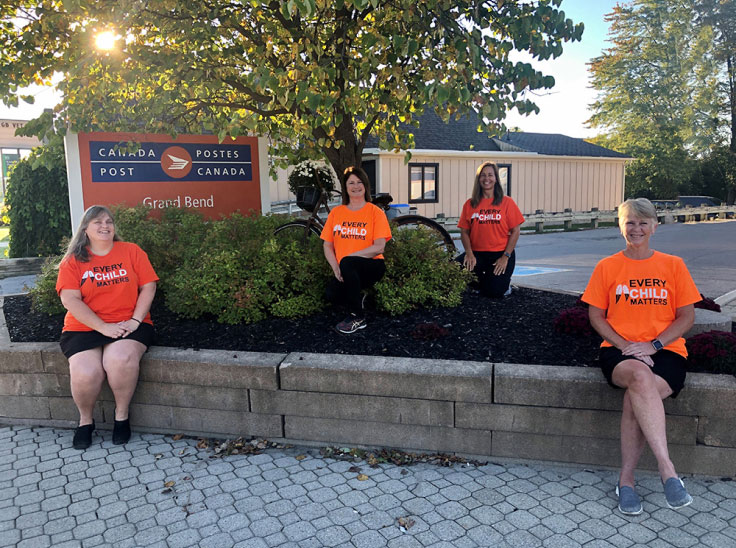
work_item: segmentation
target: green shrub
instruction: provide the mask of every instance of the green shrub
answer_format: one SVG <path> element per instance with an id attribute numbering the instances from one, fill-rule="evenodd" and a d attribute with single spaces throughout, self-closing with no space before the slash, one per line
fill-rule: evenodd
<path id="1" fill-rule="evenodd" d="M 429 307 L 450 307 L 459 305 L 462 300 L 462 295 L 473 275 L 456 262 L 451 260 L 444 248 L 438 244 L 438 238 L 434 232 L 424 227 L 399 229 L 393 224 L 392 229 L 393 238 L 387 243 L 385 255 L 386 265 L 386 276 L 375 286 L 378 308 L 391 314 L 395 315 L 424 306 Z"/>
<path id="2" fill-rule="evenodd" d="M 119 208 L 115 210 L 116 229 L 123 239 L 137 243 L 146 251 L 160 279 L 159 287 L 168 308 L 182 317 L 193 318 L 210 315 L 225 323 L 250 323 L 272 316 L 291 318 L 312 314 L 325 306 L 324 289 L 333 272 L 324 257 L 321 240 L 313 235 L 305 240 L 295 231 L 285 231 L 274 237 L 273 232 L 284 220 L 277 216 L 260 216 L 246 217 L 236 214 L 218 221 L 206 221 L 197 212 L 172 209 L 164 210 L 160 218 L 148 218 L 146 208 Z M 422 228 L 415 230 L 397 229 L 386 250 L 387 275 L 376 287 L 378 308 L 396 315 L 421 306 L 456 306 L 461 302 L 462 294 L 471 275 L 450 259 L 431 231 Z M 62 310 L 54 288 L 58 271 L 49 263 L 39 277 L 32 295 L 36 309 L 50 312 Z"/>
<path id="3" fill-rule="evenodd" d="M 35 285 L 29 292 L 33 310 L 51 315 L 64 312 L 65 310 L 57 293 L 55 288 L 58 274 L 58 265 L 61 259 L 61 255 L 49 257 L 44 263 L 41 272 L 38 276 Z"/>
<path id="4" fill-rule="evenodd" d="M 67 181 L 63 147 L 57 144 L 44 150 L 40 147 L 36 149 L 26 158 L 18 161 L 14 166 L 9 178 L 6 196 L 7 214 L 10 226 L 10 234 L 9 257 L 51 256 L 62 252 L 62 239 L 69 236 L 71 227 Z"/>

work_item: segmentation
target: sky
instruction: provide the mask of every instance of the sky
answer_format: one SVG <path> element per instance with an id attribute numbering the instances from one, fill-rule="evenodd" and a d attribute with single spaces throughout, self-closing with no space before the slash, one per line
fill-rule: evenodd
<path id="1" fill-rule="evenodd" d="M 521 117 L 515 110 L 509 113 L 504 121 L 508 128 L 518 128 L 525 132 L 558 133 L 579 138 L 594 137 L 597 131 L 586 127 L 585 122 L 591 114 L 587 107 L 596 99 L 596 93 L 590 86 L 586 63 L 608 46 L 608 25 L 604 20 L 604 15 L 611 12 L 618 0 L 563 0 L 561 8 L 575 23 L 582 22 L 586 25 L 581 42 L 563 44 L 563 53 L 558 59 L 541 62 L 531 60 L 533 66 L 544 73 L 555 77 L 555 87 L 531 98 L 540 108 L 540 114 Z M 53 107 L 59 100 L 59 96 L 51 89 L 36 88 L 30 91 L 35 97 L 35 104 L 14 109 L 10 109 L 0 104 L 0 118 L 27 120 L 40 115 L 44 108 Z"/>

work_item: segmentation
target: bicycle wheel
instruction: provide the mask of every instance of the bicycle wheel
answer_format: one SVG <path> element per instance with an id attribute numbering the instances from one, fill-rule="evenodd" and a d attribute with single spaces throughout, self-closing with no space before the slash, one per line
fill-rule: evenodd
<path id="1" fill-rule="evenodd" d="M 438 223 L 428 218 L 417 215 L 403 215 L 392 220 L 397 224 L 399 228 L 408 228 L 420 226 L 427 227 L 436 233 L 438 240 L 438 244 L 443 246 L 453 259 L 457 252 L 457 250 L 450 234 Z"/>
<path id="2" fill-rule="evenodd" d="M 284 237 L 291 238 L 297 241 L 301 241 L 306 245 L 309 237 L 313 235 L 319 238 L 321 234 L 320 228 L 316 224 L 303 220 L 294 220 L 278 227 L 274 231 L 274 235 L 278 235 Z"/>

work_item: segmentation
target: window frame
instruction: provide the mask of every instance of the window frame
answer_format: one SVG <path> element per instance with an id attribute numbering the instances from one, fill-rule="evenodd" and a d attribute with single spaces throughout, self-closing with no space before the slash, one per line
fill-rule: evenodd
<path id="1" fill-rule="evenodd" d="M 431 203 L 439 203 L 439 162 L 417 162 L 408 164 L 408 204 Z M 422 186 L 422 190 L 421 195 L 424 196 L 427 191 L 425 191 L 425 168 L 430 167 L 434 168 L 435 177 L 434 182 L 434 187 L 435 195 L 434 199 L 411 199 L 412 181 L 412 168 L 416 168 L 421 166 L 422 170 L 422 178 L 421 182 Z"/>
<path id="2" fill-rule="evenodd" d="M 502 168 L 507 168 L 507 174 L 506 181 L 507 185 L 505 191 L 505 195 L 511 197 L 512 181 L 512 164 L 508 163 L 509 164 L 497 164 L 499 171 L 499 175 L 500 177 L 500 172 Z"/>

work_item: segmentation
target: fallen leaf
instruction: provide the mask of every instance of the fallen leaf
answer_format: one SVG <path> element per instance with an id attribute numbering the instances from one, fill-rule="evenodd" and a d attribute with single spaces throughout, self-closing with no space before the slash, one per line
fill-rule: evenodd
<path id="1" fill-rule="evenodd" d="M 155 460 L 158 460 L 162 458 L 164 456 L 161 454 L 155 454 Z"/>
<path id="2" fill-rule="evenodd" d="M 181 456 L 186 455 L 187 453 L 187 449 L 182 449 L 179 454 Z"/>
<path id="3" fill-rule="evenodd" d="M 408 517 L 401 517 L 397 520 L 400 527 L 404 532 L 409 529 L 415 524 L 414 520 Z"/>
<path id="4" fill-rule="evenodd" d="M 176 435 L 172 436 L 173 441 L 177 441 L 183 438 L 183 434 L 174 434 Z"/>
<path id="5" fill-rule="evenodd" d="M 361 469 L 360 468 L 356 466 L 353 466 L 348 469 L 348 472 L 353 473 L 360 473 L 361 471 Z"/>
<path id="6" fill-rule="evenodd" d="M 306 459 L 306 455 L 300 454 L 300 455 L 295 456 L 296 460 L 301 461 L 305 459 Z"/>
<path id="7" fill-rule="evenodd" d="M 173 491 L 171 490 L 173 489 L 167 488 L 163 490 L 162 489 L 161 494 L 169 494 Z"/>
<path id="8" fill-rule="evenodd" d="M 207 440 L 203 438 L 201 440 L 200 438 L 196 446 L 199 449 L 207 449 L 209 446 L 209 444 Z"/>
<path id="9" fill-rule="evenodd" d="M 188 476 L 185 476 L 183 479 L 184 481 L 188 481 L 192 480 L 192 477 Z"/>
<path id="10" fill-rule="evenodd" d="M 175 481 L 167 481 L 169 482 L 165 482 L 164 486 L 167 488 L 170 488 L 174 486 L 175 485 Z"/>
<path id="11" fill-rule="evenodd" d="M 359 474 L 357 477 L 358 480 L 360 481 L 364 481 L 369 479 L 369 477 L 367 475 L 363 474 Z"/>

